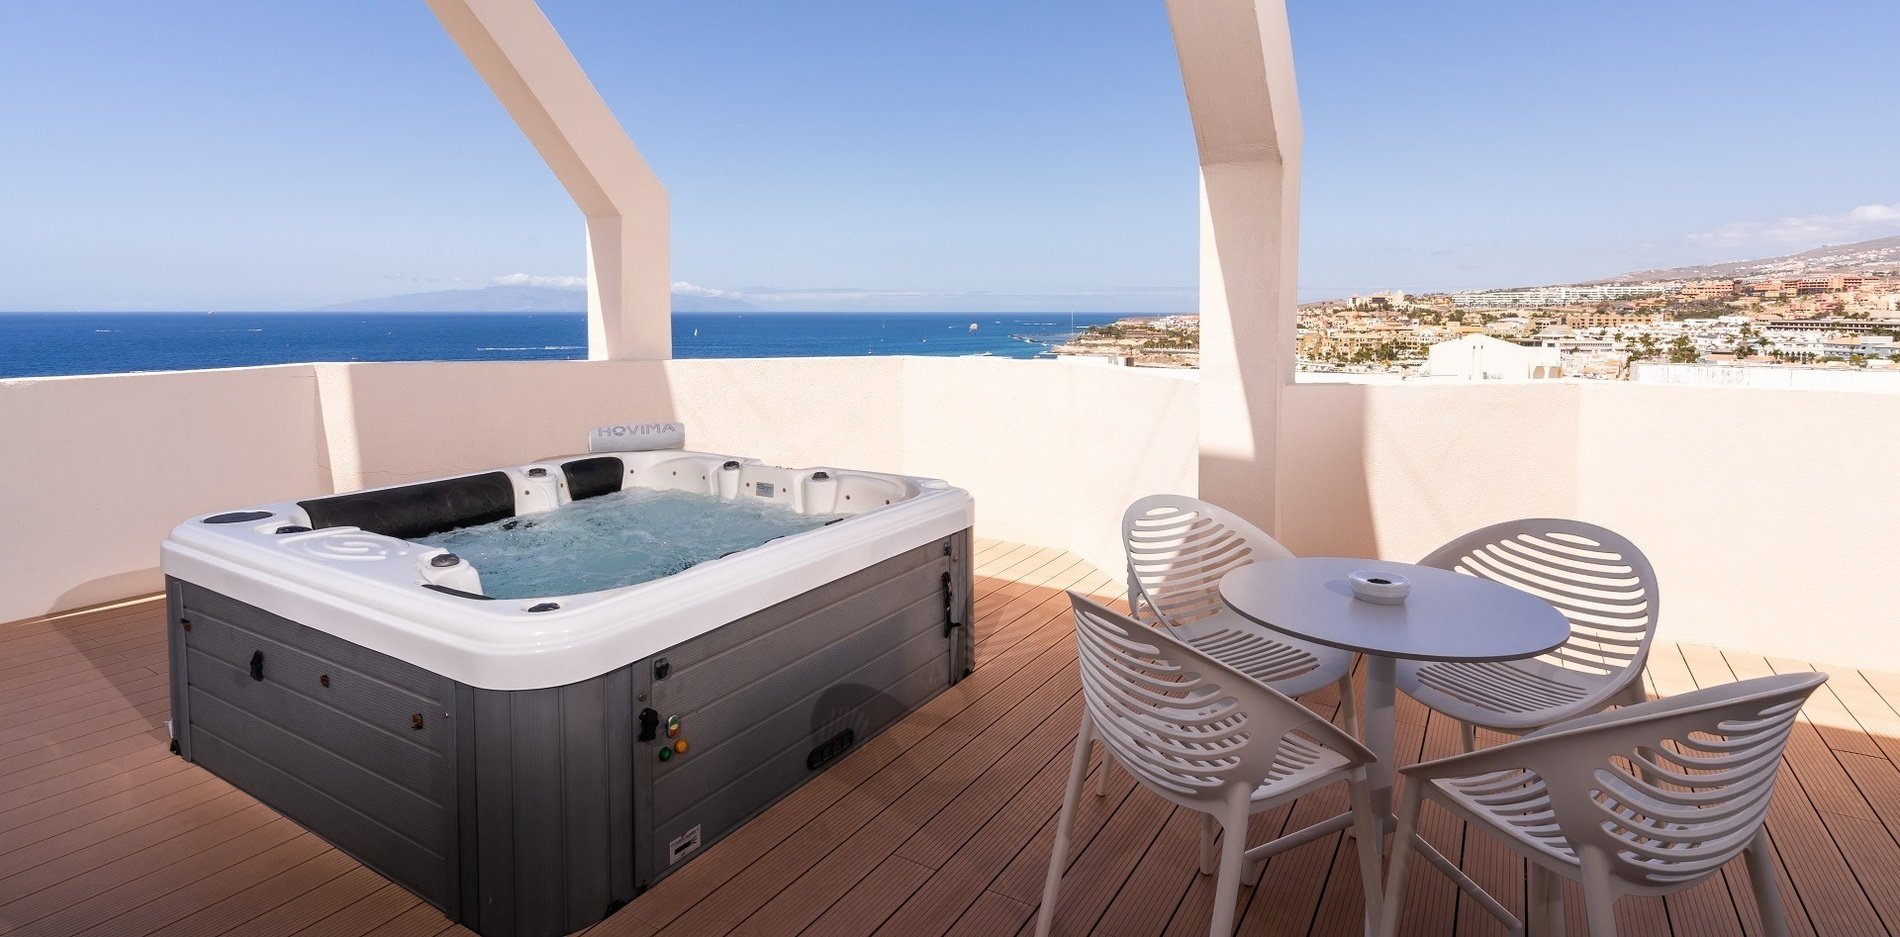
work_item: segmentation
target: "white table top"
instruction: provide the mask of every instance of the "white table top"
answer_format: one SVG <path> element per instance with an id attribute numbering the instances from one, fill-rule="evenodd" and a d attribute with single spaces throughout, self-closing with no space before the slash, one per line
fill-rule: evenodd
<path id="1" fill-rule="evenodd" d="M 1430 567 L 1355 558 L 1311 557 L 1255 562 L 1227 574 L 1218 585 L 1223 600 L 1240 615 L 1273 630 L 1334 647 L 1386 657 L 1438 661 L 1489 661 L 1519 659 L 1538 655 L 1560 646 L 1569 637 L 1570 623 L 1555 607 L 1525 592 L 1473 576 Z M 1379 606 L 1353 597 L 1346 575 L 1363 570 L 1395 572 L 1410 579 L 1413 587 L 1404 604 Z"/>

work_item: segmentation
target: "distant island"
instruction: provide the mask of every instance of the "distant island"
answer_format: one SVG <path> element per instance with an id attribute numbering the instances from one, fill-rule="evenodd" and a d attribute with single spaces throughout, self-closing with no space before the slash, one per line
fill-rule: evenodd
<path id="1" fill-rule="evenodd" d="M 835 288 L 774 288 L 708 289 L 675 282 L 671 310 L 682 313 L 751 312 L 999 313 L 1104 314 L 1166 313 L 1190 310 L 1197 304 L 1194 288 L 1124 288 L 1067 292 L 1006 292 L 1002 291 Z M 300 310 L 312 312 L 487 312 L 565 313 L 585 310 L 585 294 L 579 286 L 511 281 L 518 279 L 559 279 L 579 282 L 579 278 L 529 278 L 513 275 L 487 287 L 405 294 L 345 302 Z"/>
<path id="2" fill-rule="evenodd" d="M 586 292 L 582 289 L 520 284 L 502 284 L 479 288 L 402 294 L 321 306 L 306 310 L 314 312 L 407 312 L 582 313 L 586 311 Z M 760 307 L 741 299 L 674 292 L 671 309 L 675 312 L 716 312 L 757 311 Z"/>

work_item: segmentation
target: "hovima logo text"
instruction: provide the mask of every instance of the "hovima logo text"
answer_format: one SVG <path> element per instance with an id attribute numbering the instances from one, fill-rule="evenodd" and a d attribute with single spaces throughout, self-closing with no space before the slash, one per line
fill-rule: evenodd
<path id="1" fill-rule="evenodd" d="M 678 433 L 683 431 L 683 425 L 675 423 L 644 423 L 640 424 L 617 424 L 600 427 L 595 430 L 596 433 L 616 437 L 656 435 L 663 434 Z"/>
<path id="2" fill-rule="evenodd" d="M 593 429 L 588 436 L 589 452 L 650 450 L 683 448 L 685 440 L 684 424 L 668 422 L 610 424 Z"/>

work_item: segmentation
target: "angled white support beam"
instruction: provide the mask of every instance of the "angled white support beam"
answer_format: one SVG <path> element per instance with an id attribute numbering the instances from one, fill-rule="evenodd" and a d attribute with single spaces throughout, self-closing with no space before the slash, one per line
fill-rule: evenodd
<path id="1" fill-rule="evenodd" d="M 1301 130 L 1289 27 L 1283 0 L 1166 0 L 1201 163 L 1201 394 L 1199 478 L 1201 494 L 1272 531 L 1276 528 L 1280 495 L 1276 482 L 1282 390 L 1293 378 L 1297 331 L 1298 204 Z"/>
<path id="2" fill-rule="evenodd" d="M 436 16 L 587 218 L 588 356 L 597 359 L 662 359 L 671 357 L 668 194 L 534 0 L 426 0 Z"/>

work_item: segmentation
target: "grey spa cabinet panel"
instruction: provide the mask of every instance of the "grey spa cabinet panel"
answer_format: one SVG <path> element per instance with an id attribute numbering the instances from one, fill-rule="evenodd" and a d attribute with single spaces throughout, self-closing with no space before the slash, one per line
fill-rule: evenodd
<path id="1" fill-rule="evenodd" d="M 235 784 L 487 937 L 563 935 L 592 924 L 968 673 L 972 603 L 971 536 L 965 531 L 896 556 L 589 680 L 547 689 L 499 691 L 471 687 L 184 581 L 168 581 L 173 716 L 179 754 Z"/>

